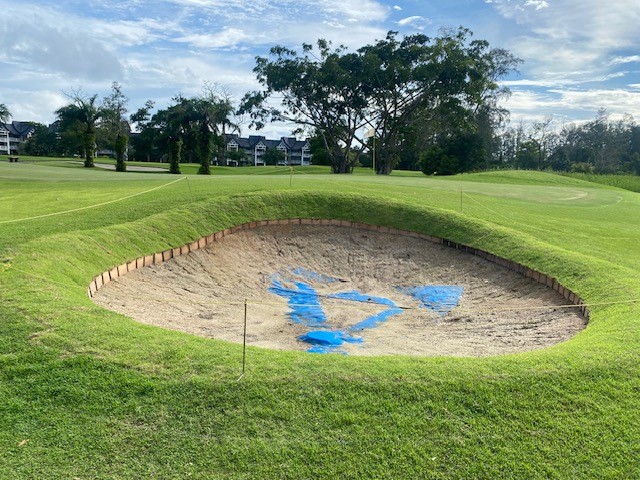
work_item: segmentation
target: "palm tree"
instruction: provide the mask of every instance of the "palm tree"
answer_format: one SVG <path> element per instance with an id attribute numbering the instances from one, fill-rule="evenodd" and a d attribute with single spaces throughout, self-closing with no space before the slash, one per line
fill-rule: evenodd
<path id="1" fill-rule="evenodd" d="M 60 122 L 60 128 L 62 131 L 71 129 L 80 126 L 82 131 L 82 143 L 85 156 L 84 166 L 89 168 L 94 166 L 94 160 L 96 140 L 96 129 L 98 121 L 104 114 L 103 108 L 96 104 L 97 95 L 88 98 L 84 97 L 79 94 L 75 94 L 73 98 L 73 103 L 60 108 L 55 112 Z"/>

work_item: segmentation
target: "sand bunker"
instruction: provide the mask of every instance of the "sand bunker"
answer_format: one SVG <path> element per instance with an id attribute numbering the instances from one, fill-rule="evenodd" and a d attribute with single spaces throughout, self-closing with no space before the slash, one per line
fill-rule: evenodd
<path id="1" fill-rule="evenodd" d="M 266 348 L 345 353 L 349 355 L 421 355 L 486 356 L 539 349 L 568 339 L 585 327 L 585 321 L 575 308 L 564 308 L 567 302 L 552 290 L 478 257 L 420 239 L 343 227 L 289 225 L 263 227 L 238 232 L 191 254 L 132 272 L 102 287 L 94 296 L 94 301 L 104 307 L 124 314 L 144 323 L 237 343 L 243 339 L 244 299 L 248 301 L 247 344 Z"/>

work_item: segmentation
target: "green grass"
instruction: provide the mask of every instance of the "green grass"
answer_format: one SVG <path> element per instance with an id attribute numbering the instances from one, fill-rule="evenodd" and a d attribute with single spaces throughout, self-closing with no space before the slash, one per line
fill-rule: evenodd
<path id="1" fill-rule="evenodd" d="M 595 183 L 617 187 L 638 193 L 640 193 L 640 176 L 636 175 L 616 175 L 612 174 L 608 175 L 573 173 L 568 174 L 563 174 L 571 177 Z"/>
<path id="2" fill-rule="evenodd" d="M 602 304 L 640 299 L 640 196 L 578 179 L 533 172 L 502 172 L 441 179 L 417 175 L 382 177 L 372 175 L 282 174 L 233 173 L 203 177 L 66 168 L 60 162 L 0 163 L 0 478 L 507 478 L 639 478 L 640 445 L 640 307 L 635 303 Z M 240 381 L 242 346 L 146 326 L 94 305 L 85 294 L 90 279 L 101 271 L 141 255 L 181 245 L 219 229 L 257 219 L 288 217 L 345 218 L 421 231 L 479 247 L 551 274 L 593 304 L 590 326 L 568 342 L 532 353 L 484 358 L 341 357 L 249 348 L 246 376 Z"/>

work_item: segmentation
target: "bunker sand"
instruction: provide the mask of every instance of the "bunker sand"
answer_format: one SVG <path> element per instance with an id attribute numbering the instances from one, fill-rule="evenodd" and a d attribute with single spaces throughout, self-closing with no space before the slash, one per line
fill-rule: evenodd
<path id="1" fill-rule="evenodd" d="M 326 297 L 332 294 L 351 291 L 390 299 L 404 310 L 374 327 L 355 332 L 363 341 L 341 345 L 340 351 L 352 355 L 485 356 L 536 350 L 568 340 L 586 326 L 576 308 L 567 308 L 567 302 L 553 290 L 478 257 L 421 239 L 343 227 L 288 225 L 263 227 L 238 232 L 198 251 L 132 272 L 102 287 L 94 296 L 95 303 L 143 323 L 237 343 L 242 343 L 245 298 L 247 302 L 247 345 L 284 350 L 307 350 L 310 346 L 298 339 L 311 329 L 292 320 L 287 299 L 269 291 L 272 275 L 301 268 L 341 280 L 321 287 L 319 300 L 331 330 L 345 330 L 384 308 L 379 305 Z M 463 287 L 463 292 L 456 307 L 444 315 L 427 309 L 416 300 L 399 292 L 398 288 L 416 285 L 446 285 Z"/>

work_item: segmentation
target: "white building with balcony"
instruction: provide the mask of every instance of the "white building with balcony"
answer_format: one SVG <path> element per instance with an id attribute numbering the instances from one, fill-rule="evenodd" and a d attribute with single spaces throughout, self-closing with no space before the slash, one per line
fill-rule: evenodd
<path id="1" fill-rule="evenodd" d="M 305 166 L 311 164 L 312 158 L 309 144 L 307 140 L 298 140 L 293 137 L 282 137 L 278 140 L 270 140 L 263 136 L 257 136 L 241 137 L 235 134 L 227 134 L 226 139 L 226 152 L 239 151 L 244 151 L 246 160 L 245 164 L 257 166 L 260 165 L 265 165 L 264 154 L 268 149 L 275 149 L 284 152 L 284 159 L 279 165 Z"/>
<path id="2" fill-rule="evenodd" d="M 27 140 L 32 135 L 36 128 L 31 123 L 14 121 L 9 123 L 0 123 L 0 154 L 10 155 L 14 155 L 18 154 L 21 144 Z"/>

